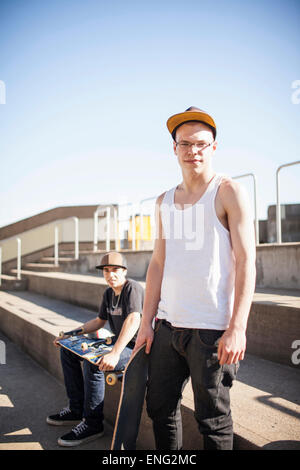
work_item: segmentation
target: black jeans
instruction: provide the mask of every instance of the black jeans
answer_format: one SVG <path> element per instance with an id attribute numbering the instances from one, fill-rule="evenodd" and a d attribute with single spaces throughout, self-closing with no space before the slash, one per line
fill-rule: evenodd
<path id="1" fill-rule="evenodd" d="M 166 322 L 160 320 L 157 324 L 149 361 L 149 379 L 147 395 L 147 407 L 148 413 L 153 422 L 153 426 L 157 450 L 177 450 L 182 448 L 182 428 L 180 407 L 183 390 L 190 376 L 194 394 L 195 416 L 200 431 L 203 435 L 205 450 L 231 450 L 233 443 L 233 429 L 231 416 L 229 391 L 237 371 L 238 365 L 220 365 L 217 356 L 218 341 L 224 332 L 219 330 L 174 328 Z"/>

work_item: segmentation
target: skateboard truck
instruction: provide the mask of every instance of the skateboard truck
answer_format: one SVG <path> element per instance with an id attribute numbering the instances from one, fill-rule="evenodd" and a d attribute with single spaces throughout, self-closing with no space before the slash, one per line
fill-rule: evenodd
<path id="1" fill-rule="evenodd" d="M 107 338 L 100 339 L 92 343 L 89 343 L 89 344 L 85 342 L 82 343 L 81 346 L 82 351 L 86 351 L 91 347 L 96 348 L 103 344 L 110 345 L 111 345 L 113 341 L 111 337 L 107 337 Z"/>
<path id="2" fill-rule="evenodd" d="M 84 333 L 84 327 L 66 332 L 62 331 L 59 334 L 59 338 L 63 339 L 65 337 L 69 336 L 73 337 L 74 336 L 83 335 Z M 90 346 L 98 347 L 96 346 L 104 343 L 108 345 L 111 345 L 113 341 L 112 337 L 108 336 L 107 338 L 104 338 L 96 340 L 94 343 L 90 344 Z"/>
<path id="3" fill-rule="evenodd" d="M 76 336 L 84 333 L 84 329 L 83 328 L 79 328 L 79 329 L 72 330 L 67 332 L 61 331 L 59 334 L 59 336 L 61 339 L 65 337 L 66 336 Z"/>

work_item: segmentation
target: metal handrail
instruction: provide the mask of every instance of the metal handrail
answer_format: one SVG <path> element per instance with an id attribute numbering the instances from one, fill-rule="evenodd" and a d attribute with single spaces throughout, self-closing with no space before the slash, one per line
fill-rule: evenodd
<path id="1" fill-rule="evenodd" d="M 73 218 L 75 226 L 75 236 L 74 245 L 75 243 L 74 256 L 75 260 L 78 260 L 79 258 L 79 221 L 78 217 L 73 216 L 72 218 Z"/>
<path id="2" fill-rule="evenodd" d="M 257 184 L 256 177 L 254 173 L 246 173 L 248 174 L 244 174 L 232 177 L 234 179 L 236 179 L 250 176 L 253 178 L 254 196 L 254 207 L 255 225 L 255 229 L 256 243 L 258 246 L 259 242 L 259 223 L 258 219 L 257 200 Z"/>
<path id="3" fill-rule="evenodd" d="M 285 164 L 279 166 L 276 171 L 276 225 L 277 243 L 282 243 L 282 239 L 281 220 L 281 208 L 280 204 L 279 183 L 279 173 L 282 168 L 298 164 L 300 163 L 300 161 L 294 161 L 296 162 L 292 162 Z"/>
<path id="4" fill-rule="evenodd" d="M 99 206 L 94 213 L 94 236 L 93 251 L 96 252 L 98 247 L 98 218 L 101 212 L 106 214 L 106 222 L 107 226 L 106 235 L 106 251 L 110 251 L 110 214 L 111 206 Z"/>
<path id="5" fill-rule="evenodd" d="M 19 238 L 15 238 L 15 239 L 17 243 L 17 280 L 21 280 L 21 239 Z M 0 287 L 2 283 L 2 247 L 0 247 Z"/>
<path id="6" fill-rule="evenodd" d="M 74 252 L 74 259 L 77 260 L 79 259 L 79 221 L 78 217 L 72 216 L 65 219 L 61 219 L 61 220 L 65 221 L 69 219 L 73 219 L 75 224 L 75 228 L 74 245 L 75 243 Z M 54 266 L 58 267 L 59 265 L 59 228 L 57 224 L 54 228 Z"/>
<path id="7" fill-rule="evenodd" d="M 54 266 L 58 267 L 59 265 L 59 230 L 58 226 L 55 226 L 54 231 Z"/>
<path id="8" fill-rule="evenodd" d="M 17 279 L 20 280 L 21 280 L 21 239 L 19 238 L 16 239 L 17 243 Z"/>
<path id="9" fill-rule="evenodd" d="M 118 218 L 118 222 L 126 222 L 130 220 L 130 217 L 132 218 L 132 251 L 135 251 L 136 249 L 136 236 L 135 238 L 136 231 L 136 227 L 135 218 L 136 212 L 134 209 L 135 203 L 131 202 L 127 203 L 123 203 L 118 205 L 118 208 L 123 207 L 130 206 L 132 207 L 131 214 L 129 217 L 129 218 L 123 219 L 122 220 L 119 216 Z M 120 238 L 118 232 L 118 239 Z"/>
<path id="10" fill-rule="evenodd" d="M 75 223 L 75 241 L 74 239 L 75 247 L 75 254 L 74 259 L 79 260 L 79 221 L 78 217 L 72 216 L 64 219 L 60 219 L 55 223 L 65 221 L 69 219 L 73 219 Z M 59 267 L 59 247 L 58 249 L 59 241 L 59 230 L 58 225 L 55 225 L 54 230 L 54 265 Z M 8 237 L 5 241 L 12 239 L 15 239 L 17 242 L 17 279 L 20 280 L 21 278 L 21 238 L 13 236 L 14 237 Z M 0 247 L 0 285 L 1 287 L 2 265 L 2 247 Z M 51 222 L 43 225 L 51 225 L 55 222 Z M 35 229 L 30 229 L 33 230 Z"/>

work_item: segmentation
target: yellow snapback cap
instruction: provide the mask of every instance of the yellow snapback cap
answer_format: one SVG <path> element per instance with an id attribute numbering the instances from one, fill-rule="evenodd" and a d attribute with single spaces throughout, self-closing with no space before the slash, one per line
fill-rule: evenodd
<path id="1" fill-rule="evenodd" d="M 188 108 L 188 109 L 181 113 L 176 114 L 170 117 L 167 121 L 167 127 L 169 131 L 173 136 L 174 131 L 181 125 L 187 122 L 192 121 L 196 121 L 201 122 L 209 126 L 212 129 L 215 139 L 217 130 L 216 125 L 213 119 L 209 114 L 202 110 L 193 106 Z"/>

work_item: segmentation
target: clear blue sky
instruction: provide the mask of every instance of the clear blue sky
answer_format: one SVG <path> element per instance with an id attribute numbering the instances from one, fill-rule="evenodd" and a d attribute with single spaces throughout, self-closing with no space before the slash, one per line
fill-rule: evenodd
<path id="1" fill-rule="evenodd" d="M 0 78 L 6 85 L 6 104 L 0 104 L 1 205 L 0 222 L 2 226 L 57 206 L 127 202 L 157 195 L 179 183 L 181 176 L 165 123 L 169 116 L 192 105 L 205 109 L 214 116 L 218 129 L 218 150 L 215 156 L 214 169 L 231 176 L 252 172 L 257 175 L 260 218 L 265 218 L 268 205 L 276 203 L 275 172 L 278 165 L 300 159 L 300 104 L 292 103 L 292 83 L 300 78 L 300 0 L 258 0 L 174 1 L 31 0 L 0 0 Z M 287 203 L 300 202 L 300 165 L 282 172 L 282 200 Z M 251 180 L 240 180 L 249 190 L 252 198 Z"/>

